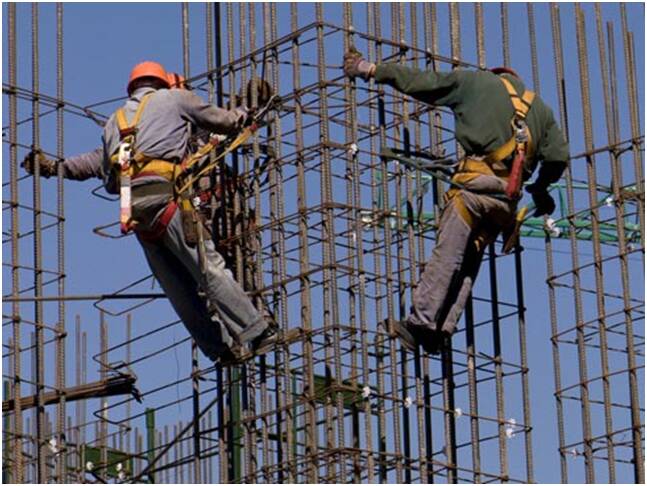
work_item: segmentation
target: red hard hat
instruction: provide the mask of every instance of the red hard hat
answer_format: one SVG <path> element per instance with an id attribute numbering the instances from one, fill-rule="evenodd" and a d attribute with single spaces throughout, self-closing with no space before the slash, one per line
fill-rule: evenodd
<path id="1" fill-rule="evenodd" d="M 186 89 L 185 77 L 178 73 L 172 72 L 167 73 L 167 78 L 170 88 Z"/>
<path id="2" fill-rule="evenodd" d="M 150 61 L 146 61 L 136 65 L 131 71 L 127 87 L 127 91 L 130 95 L 131 90 L 131 86 L 134 81 L 146 77 L 151 77 L 162 81 L 167 88 L 170 86 L 166 71 L 162 65 L 156 62 Z"/>
<path id="3" fill-rule="evenodd" d="M 508 67 L 502 66 L 501 67 L 497 67 L 491 68 L 488 70 L 497 75 L 504 74 L 509 74 L 515 77 L 520 79 L 520 77 L 517 72 L 513 69 Z"/>

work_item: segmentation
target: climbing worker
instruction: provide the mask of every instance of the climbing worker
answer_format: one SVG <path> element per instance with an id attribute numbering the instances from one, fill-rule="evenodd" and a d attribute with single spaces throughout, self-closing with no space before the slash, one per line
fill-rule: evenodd
<path id="1" fill-rule="evenodd" d="M 244 107 L 227 110 L 204 103 L 200 97 L 185 89 L 169 89 L 172 82 L 180 88 L 185 81 L 178 74 L 171 83 L 163 65 L 148 61 L 136 65 L 131 72 L 127 87 L 128 101 L 110 117 L 104 128 L 102 148 L 61 161 L 63 177 L 74 180 L 102 178 L 107 192 L 120 195 L 121 227 L 123 233 L 134 231 L 153 273 L 179 316 L 205 355 L 214 360 L 234 361 L 253 354 L 259 347 L 271 345 L 277 338 L 273 324 L 269 326 L 227 268 L 222 257 L 215 249 L 214 242 L 207 238 L 196 241 L 190 236 L 201 235 L 204 228 L 198 213 L 194 210 L 195 198 L 187 201 L 187 193 L 191 198 L 190 168 L 185 165 L 190 155 L 187 149 L 192 132 L 200 129 L 221 135 L 234 135 L 243 129 L 252 117 L 251 111 Z M 37 163 L 41 176 L 48 177 L 57 174 L 59 164 L 46 158 L 39 152 L 30 152 L 22 164 L 32 174 Z"/>
<path id="2" fill-rule="evenodd" d="M 525 189 L 531 194 L 536 208 L 534 216 L 549 215 L 555 210 L 555 203 L 548 191 L 549 186 L 560 178 L 566 167 L 569 156 L 568 146 L 550 108 L 537 96 L 527 89 L 515 71 L 506 67 L 478 71 L 456 70 L 449 72 L 422 71 L 394 63 L 374 64 L 364 59 L 355 48 L 345 52 L 343 68 L 347 76 L 389 85 L 401 92 L 429 105 L 450 107 L 454 114 L 456 139 L 466 152 L 452 178 L 440 218 L 436 245 L 413 294 L 410 316 L 403 321 L 394 322 L 392 329 L 406 348 L 413 350 L 420 344 L 428 352 L 435 354 L 449 346 L 480 266 L 485 247 L 496 239 L 499 233 L 508 231 L 514 224 L 522 183 L 529 179 L 541 160 L 537 179 Z"/>

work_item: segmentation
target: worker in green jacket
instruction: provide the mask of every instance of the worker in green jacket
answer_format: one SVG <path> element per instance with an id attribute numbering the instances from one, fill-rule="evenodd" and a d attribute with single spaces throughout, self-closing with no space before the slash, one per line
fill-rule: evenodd
<path id="1" fill-rule="evenodd" d="M 386 84 L 422 102 L 452 109 L 455 121 L 455 137 L 466 153 L 452 179 L 452 186 L 445 196 L 445 203 L 440 219 L 436 245 L 414 292 L 410 316 L 405 321 L 393 323 L 393 329 L 404 345 L 412 350 L 421 344 L 426 351 L 435 354 L 450 343 L 479 269 L 485 247 L 501 233 L 514 227 L 520 188 L 541 162 L 537 177 L 533 183 L 526 186 L 535 203 L 535 216 L 548 215 L 554 211 L 555 204 L 547 188 L 559 179 L 567 166 L 569 155 L 568 146 L 551 110 L 539 97 L 528 91 L 516 73 L 508 68 L 477 71 L 456 70 L 449 72 L 422 71 L 397 64 L 375 64 L 367 61 L 353 48 L 344 55 L 344 71 L 351 78 L 359 77 L 366 81 L 372 78 L 378 83 Z"/>

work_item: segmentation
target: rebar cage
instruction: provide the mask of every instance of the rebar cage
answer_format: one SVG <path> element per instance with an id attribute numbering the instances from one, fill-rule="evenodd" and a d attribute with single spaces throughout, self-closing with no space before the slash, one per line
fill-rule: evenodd
<path id="1" fill-rule="evenodd" d="M 18 165 L 30 147 L 63 159 L 64 113 L 102 121 L 111 111 L 69 103 L 63 92 L 63 4 L 55 5 L 57 74 L 39 72 L 39 4 L 27 9 L 7 4 L 7 46 L 4 96 L 3 273 L 7 286 L 3 296 L 3 479 L 8 482 L 408 482 L 529 482 L 546 480 L 535 472 L 534 459 L 560 468 L 562 482 L 644 482 L 644 212 L 643 137 L 639 115 L 645 104 L 627 17 L 634 7 L 589 5 L 425 4 L 181 4 L 185 75 L 196 92 L 221 106 L 234 100 L 250 79 L 268 80 L 280 99 L 255 137 L 226 159 L 227 169 L 216 169 L 222 211 L 212 210 L 214 232 L 231 269 L 260 309 L 284 330 L 302 329 L 299 337 L 237 367 L 214 365 L 199 353 L 162 294 L 151 290 L 152 277 L 123 272 L 120 288 L 97 296 L 66 293 L 65 227 L 63 174 L 50 182 L 23 174 Z M 407 316 L 413 288 L 432 250 L 446 184 L 383 157 L 384 148 L 460 159 L 451 112 L 412 100 L 381 84 L 346 79 L 340 68 L 341 52 L 353 44 L 372 61 L 397 62 L 426 70 L 481 69 L 493 57 L 511 65 L 509 25 L 527 24 L 523 38 L 528 85 L 551 103 L 571 142 L 572 162 L 562 181 L 551 188 L 559 206 L 551 221 L 530 217 L 522 228 L 522 245 L 505 257 L 498 242 L 488 248 L 475 289 L 450 349 L 439 356 L 406 352 L 392 336 L 391 323 Z M 539 252 L 546 261 L 548 305 L 541 317 L 552 350 L 556 412 L 547 413 L 551 400 L 531 406 L 533 378 L 547 372 L 548 357 L 534 354 L 528 342 L 525 287 L 537 288 L 533 255 L 523 246 L 544 239 Z M 16 51 L 31 41 L 31 89 L 18 84 Z M 90 322 L 76 315 L 74 327 L 65 306 L 75 300 L 88 303 Z M 551 450 L 533 451 L 538 427 L 552 430 Z M 190 70 L 190 53 L 205 48 L 206 73 Z M 501 54 L 485 51 L 486 27 L 494 33 Z M 56 94 L 43 93 L 39 77 L 55 78 Z M 55 147 L 41 145 L 41 131 L 56 131 Z M 17 29 L 31 24 L 32 38 L 18 40 Z M 589 50 L 595 40 L 599 58 L 589 66 Z M 537 41 L 536 29 L 553 34 Z M 65 371 L 75 366 L 74 381 Z M 199 16 L 201 27 L 188 22 Z"/>

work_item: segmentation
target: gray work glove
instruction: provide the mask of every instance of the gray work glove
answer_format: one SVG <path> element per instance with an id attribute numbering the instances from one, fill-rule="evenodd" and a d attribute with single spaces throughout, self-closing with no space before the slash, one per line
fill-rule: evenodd
<path id="1" fill-rule="evenodd" d="M 239 130 L 245 127 L 250 125 L 253 121 L 253 111 L 246 106 L 244 104 L 233 109 L 232 111 L 236 114 L 237 118 L 236 124 Z"/>
<path id="2" fill-rule="evenodd" d="M 368 81 L 375 73 L 376 65 L 365 60 L 359 51 L 358 52 L 353 45 L 344 55 L 343 69 L 345 74 L 351 78 L 359 77 L 366 81 Z"/>
<path id="3" fill-rule="evenodd" d="M 32 150 L 26 155 L 21 164 L 21 165 L 29 174 L 33 175 L 35 171 L 35 165 L 38 164 L 40 168 L 40 176 L 42 177 L 49 178 L 57 175 L 57 162 L 47 158 L 39 151 Z"/>
<path id="4" fill-rule="evenodd" d="M 531 195 L 536 208 L 533 216 L 537 217 L 545 215 L 549 215 L 553 213 L 556 207 L 554 199 L 548 192 L 546 186 L 536 183 L 526 186 L 526 191 Z"/>

